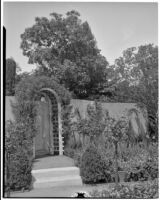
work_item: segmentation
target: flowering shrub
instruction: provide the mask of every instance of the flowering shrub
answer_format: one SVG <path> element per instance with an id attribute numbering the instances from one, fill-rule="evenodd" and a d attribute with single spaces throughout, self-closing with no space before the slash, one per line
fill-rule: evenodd
<path id="1" fill-rule="evenodd" d="M 147 183 L 142 184 L 140 183 L 134 185 L 128 186 L 130 185 L 119 185 L 118 191 L 115 187 L 114 187 L 108 190 L 101 190 L 103 191 L 94 190 L 94 191 L 90 193 L 91 197 L 96 198 L 102 198 L 119 199 L 138 199 L 136 198 L 145 199 L 157 198 L 159 197 L 158 186 L 158 180 L 156 179 L 157 180 L 147 182 Z"/>

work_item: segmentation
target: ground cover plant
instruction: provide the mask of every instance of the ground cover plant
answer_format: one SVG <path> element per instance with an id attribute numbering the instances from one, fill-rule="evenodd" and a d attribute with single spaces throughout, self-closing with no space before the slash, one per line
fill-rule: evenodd
<path id="1" fill-rule="evenodd" d="M 153 143 L 149 144 L 148 150 L 144 148 L 144 145 L 142 144 L 138 144 L 136 147 L 132 148 L 128 148 L 122 153 L 122 157 L 120 156 L 119 164 L 121 168 L 122 168 L 127 172 L 125 181 L 147 181 L 148 179 L 152 179 L 158 178 L 158 144 L 156 143 Z"/>
<path id="2" fill-rule="evenodd" d="M 124 184 L 119 185 L 118 189 L 115 188 L 117 187 L 108 188 L 110 189 L 105 189 L 101 191 L 95 190 L 90 193 L 91 197 L 96 198 L 100 198 L 117 199 L 150 199 L 155 198 L 155 199 L 159 197 L 159 190 L 158 192 L 159 187 L 158 183 L 158 179 L 153 180 L 155 181 L 148 181 L 148 182 L 131 184 L 130 185 Z"/>

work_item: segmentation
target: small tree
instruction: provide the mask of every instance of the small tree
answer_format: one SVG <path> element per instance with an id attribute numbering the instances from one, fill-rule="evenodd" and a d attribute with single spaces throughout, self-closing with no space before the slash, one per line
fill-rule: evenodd
<path id="1" fill-rule="evenodd" d="M 97 146 L 99 143 L 99 139 L 101 138 L 102 134 L 104 131 L 106 127 L 108 116 L 109 118 L 108 112 L 104 113 L 102 109 L 101 104 L 97 102 L 96 101 L 94 105 L 88 105 L 87 108 L 87 114 L 86 118 L 82 118 L 80 114 L 79 113 L 77 125 L 77 132 L 85 138 L 85 136 L 88 136 L 90 141 L 90 143 L 94 143 Z"/>
<path id="2" fill-rule="evenodd" d="M 127 130 L 128 132 L 128 121 L 126 117 L 122 117 L 118 119 L 111 118 L 109 117 L 107 126 L 105 131 L 105 135 L 108 141 L 109 142 L 113 144 L 114 146 L 115 152 L 114 150 L 115 167 L 115 177 L 116 187 L 118 188 L 118 156 L 118 147 L 119 143 L 123 142 L 124 141 L 126 142 L 128 139 Z"/>

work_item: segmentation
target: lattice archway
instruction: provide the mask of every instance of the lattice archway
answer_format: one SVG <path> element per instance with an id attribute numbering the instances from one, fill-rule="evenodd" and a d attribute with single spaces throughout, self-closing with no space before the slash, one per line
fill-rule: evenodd
<path id="1" fill-rule="evenodd" d="M 50 109 L 51 119 L 51 126 L 50 133 L 52 137 L 51 145 L 52 149 L 51 148 L 52 155 L 62 155 L 63 153 L 63 143 L 62 130 L 61 113 L 61 103 L 59 98 L 56 92 L 53 90 L 49 88 L 42 88 L 40 91 L 42 95 L 43 96 L 48 99 L 48 102 L 49 100 L 51 111 Z"/>

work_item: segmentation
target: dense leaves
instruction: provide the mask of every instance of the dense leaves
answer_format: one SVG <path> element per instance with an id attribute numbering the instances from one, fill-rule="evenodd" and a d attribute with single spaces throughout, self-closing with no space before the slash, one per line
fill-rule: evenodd
<path id="1" fill-rule="evenodd" d="M 118 199 L 150 199 L 154 198 L 155 199 L 159 197 L 159 189 L 158 180 L 156 179 L 157 180 L 146 182 L 148 183 L 140 183 L 133 185 L 135 184 L 127 185 L 120 185 L 119 189 L 117 189 L 114 187 L 107 190 L 97 191 L 99 190 L 95 190 L 89 194 L 92 195 L 90 196 L 97 198 L 101 198 Z"/>
<path id="2" fill-rule="evenodd" d="M 111 176 L 109 171 L 108 171 L 110 166 L 107 165 L 107 164 L 102 158 L 97 149 L 94 145 L 90 145 L 86 150 L 82 156 L 80 166 L 80 174 L 84 183 L 93 183 L 110 182 L 111 180 Z"/>
<path id="3" fill-rule="evenodd" d="M 12 190 L 30 189 L 32 178 L 31 172 L 32 168 L 32 139 L 31 135 L 30 130 L 27 124 L 18 123 L 12 122 L 7 122 L 6 126 L 5 145 L 5 155 L 7 155 L 6 159 L 5 160 L 5 167 L 6 169 L 5 174 L 8 179 L 5 180 L 5 184 L 6 188 L 8 187 Z M 7 171 L 7 167 L 8 165 L 8 169 Z"/>
<path id="4" fill-rule="evenodd" d="M 35 23 L 32 27 L 25 29 L 25 32 L 21 36 L 22 41 L 21 43 L 21 47 L 23 51 L 23 54 L 29 58 L 29 63 L 36 63 L 39 67 L 36 71 L 36 75 L 40 75 L 54 76 L 54 78 L 75 94 L 77 97 L 82 98 L 89 96 L 92 93 L 96 93 L 101 85 L 106 81 L 106 67 L 108 63 L 105 58 L 100 54 L 100 50 L 97 48 L 96 41 L 87 22 L 82 22 L 80 18 L 80 14 L 76 11 L 67 12 L 65 18 L 61 15 L 56 13 L 52 13 L 49 19 L 44 17 L 40 18 L 36 16 Z"/>
<path id="5" fill-rule="evenodd" d="M 63 87 L 58 84 L 51 78 L 49 78 L 44 76 L 38 77 L 33 76 L 35 75 L 30 75 L 20 81 L 16 88 L 15 93 L 16 101 L 13 105 L 13 110 L 17 122 L 28 123 L 28 127 L 32 130 L 33 136 L 36 134 L 37 130 L 36 119 L 37 113 L 36 100 L 40 100 L 41 94 L 40 90 L 43 88 L 48 88 L 53 89 L 57 93 L 60 98 L 61 105 L 65 105 L 69 104 L 70 100 L 70 93 Z"/>
<path id="6" fill-rule="evenodd" d="M 104 87 L 103 92 L 104 96 L 99 98 L 104 101 L 121 102 L 132 102 L 137 103 L 141 107 L 146 107 L 148 112 L 149 126 L 149 134 L 151 138 L 156 140 L 158 136 L 158 47 L 151 44 L 146 45 L 142 45 L 137 48 L 135 47 L 129 48 L 123 52 L 123 56 L 115 60 L 115 65 L 108 67 L 108 73 L 110 77 L 110 81 L 107 86 Z"/>

